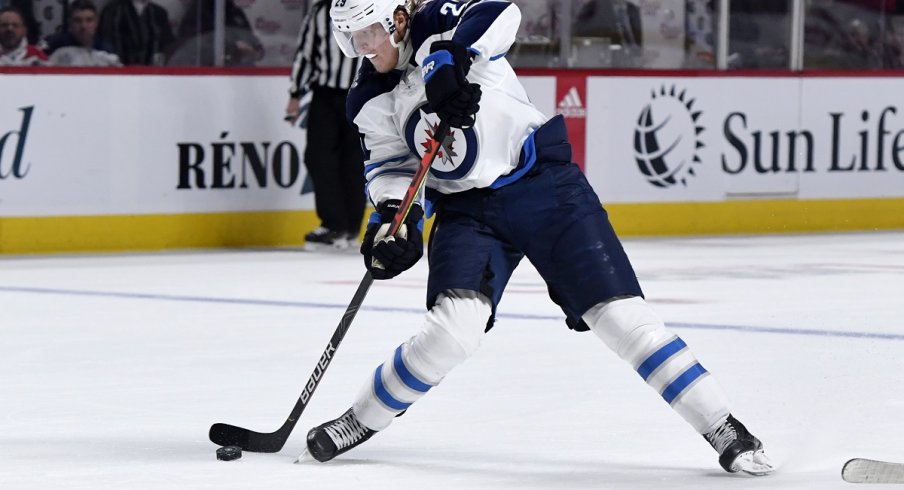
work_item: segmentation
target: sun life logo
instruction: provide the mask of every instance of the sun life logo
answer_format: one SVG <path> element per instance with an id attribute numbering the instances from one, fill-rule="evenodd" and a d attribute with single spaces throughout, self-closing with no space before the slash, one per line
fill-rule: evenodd
<path id="1" fill-rule="evenodd" d="M 695 99 L 686 100 L 686 89 L 677 94 L 674 84 L 669 90 L 663 85 L 659 91 L 653 90 L 650 102 L 643 108 L 635 126 L 634 137 L 635 158 L 639 168 L 649 183 L 655 186 L 665 188 L 673 186 L 679 182 L 686 187 L 688 177 L 696 175 L 695 167 L 702 164 L 698 152 L 704 145 L 699 137 L 705 129 L 696 123 L 703 112 L 693 110 Z"/>

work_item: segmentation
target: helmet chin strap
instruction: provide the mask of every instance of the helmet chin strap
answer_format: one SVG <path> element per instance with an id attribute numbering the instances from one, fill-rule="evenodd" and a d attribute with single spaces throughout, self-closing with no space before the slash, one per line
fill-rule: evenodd
<path id="1" fill-rule="evenodd" d="M 404 69 L 407 65 L 413 49 L 410 42 L 410 30 L 406 30 L 404 37 L 401 41 L 396 42 L 394 36 L 390 36 L 390 43 L 399 50 L 399 57 L 395 69 Z"/>

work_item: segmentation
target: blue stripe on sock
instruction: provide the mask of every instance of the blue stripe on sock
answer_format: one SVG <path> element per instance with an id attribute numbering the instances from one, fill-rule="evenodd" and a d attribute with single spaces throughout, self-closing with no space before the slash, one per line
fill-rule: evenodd
<path id="1" fill-rule="evenodd" d="M 648 357 L 637 369 L 638 374 L 646 381 L 651 374 L 669 358 L 676 353 L 686 347 L 685 343 L 680 337 L 676 337 L 673 341 L 667 344 Z"/>
<path id="2" fill-rule="evenodd" d="M 671 404 L 674 399 L 679 395 L 692 383 L 701 376 L 707 372 L 699 362 L 690 367 L 670 384 L 665 389 L 662 394 L 663 397 L 667 403 Z"/>
<path id="3" fill-rule="evenodd" d="M 405 410 L 412 404 L 408 403 L 405 403 L 395 399 L 388 391 L 384 385 L 382 379 L 382 370 L 383 366 L 382 364 L 375 370 L 374 383 L 374 392 L 381 402 L 390 408 L 399 411 Z"/>
<path id="4" fill-rule="evenodd" d="M 432 386 L 423 382 L 413 375 L 405 365 L 401 356 L 402 354 L 402 346 L 400 345 L 395 351 L 393 363 L 394 368 L 400 379 L 405 385 L 413 390 L 423 393 L 426 393 Z"/>

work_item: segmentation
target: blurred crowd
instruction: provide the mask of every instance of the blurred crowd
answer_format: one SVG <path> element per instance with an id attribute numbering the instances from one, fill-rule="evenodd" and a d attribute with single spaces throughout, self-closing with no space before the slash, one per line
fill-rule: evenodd
<path id="1" fill-rule="evenodd" d="M 512 57 L 516 66 L 699 69 L 787 69 L 791 67 L 795 0 L 734 0 L 723 2 L 716 0 L 512 0 L 521 7 L 524 17 Z M 896 69 L 904 63 L 904 0 L 803 0 L 801 12 L 803 19 L 801 69 Z M 727 32 L 719 36 L 720 5 L 728 5 Z M 717 51 L 724 50 L 723 66 L 718 65 Z M 728 40 L 726 46 L 719 46 L 720 38 Z"/>
<path id="2" fill-rule="evenodd" d="M 152 0 L 70 0 L 62 5 L 63 14 L 56 27 L 49 33 L 43 27 L 49 20 L 35 18 L 37 0 L 0 0 L 0 65 L 109 66 L 139 65 L 150 66 L 177 65 L 210 66 L 215 64 L 215 0 L 183 0 L 178 19 L 174 18 L 169 9 Z M 254 66 L 264 57 L 265 49 L 243 9 L 233 0 L 225 0 L 223 16 L 223 44 L 221 64 L 225 66 Z M 297 31 L 303 11 L 299 7 L 303 3 L 299 0 L 293 9 L 299 20 L 288 28 Z M 287 53 L 295 52 L 290 39 L 284 39 L 279 51 Z M 262 25 L 267 31 L 270 25 L 263 19 Z"/>
<path id="3" fill-rule="evenodd" d="M 314 0 L 285 0 L 262 2 L 225 0 L 222 15 L 214 15 L 215 0 L 0 0 L 0 65 L 119 66 L 123 65 L 242 66 L 290 66 L 297 47 L 297 36 L 303 17 Z M 795 0 L 524 0 L 513 0 L 522 10 L 523 18 L 517 39 L 508 56 L 514 66 L 562 68 L 791 69 Z M 802 0 L 802 69 L 896 69 L 904 65 L 904 0 Z M 719 34 L 721 4 L 728 5 L 727 33 Z M 55 19 L 47 13 L 55 9 L 63 9 Z M 222 19 L 222 28 L 216 29 L 217 19 Z"/>
<path id="4" fill-rule="evenodd" d="M 901 68 L 904 64 L 904 1 L 888 0 L 822 0 L 809 2 L 806 14 L 807 22 L 805 28 L 805 63 L 810 68 L 864 69 Z"/>

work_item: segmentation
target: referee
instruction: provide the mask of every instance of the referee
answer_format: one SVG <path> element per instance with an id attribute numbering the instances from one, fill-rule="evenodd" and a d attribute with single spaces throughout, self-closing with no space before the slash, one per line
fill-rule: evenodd
<path id="1" fill-rule="evenodd" d="M 365 209 L 363 158 L 357 133 L 346 117 L 346 98 L 359 67 L 359 61 L 344 56 L 332 36 L 329 12 L 331 0 L 317 0 L 301 26 L 298 47 L 292 68 L 291 83 L 285 119 L 294 125 L 303 116 L 299 101 L 311 92 L 311 99 L 306 128 L 307 139 L 304 157 L 307 170 L 314 187 L 315 209 L 322 224 L 305 235 L 305 249 L 312 250 L 331 248 L 346 248 L 357 242 Z"/>

